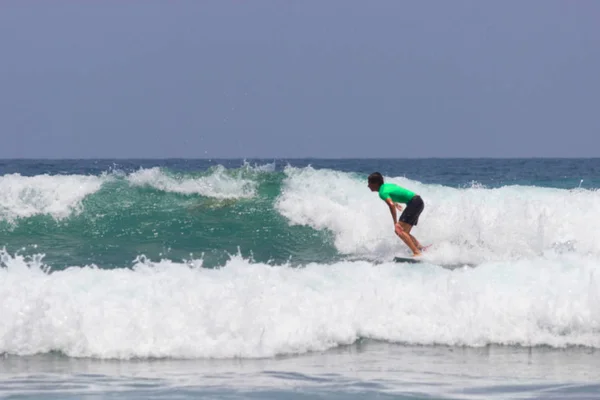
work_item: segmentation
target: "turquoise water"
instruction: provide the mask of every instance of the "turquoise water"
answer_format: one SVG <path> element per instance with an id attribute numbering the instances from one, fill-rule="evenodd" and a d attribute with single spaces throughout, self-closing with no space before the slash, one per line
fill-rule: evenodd
<path id="1" fill-rule="evenodd" d="M 19 398 L 119 397 L 134 398 L 254 397 L 341 398 L 367 396 L 417 398 L 593 398 L 598 390 L 597 350 L 600 346 L 600 188 L 600 159 L 518 159 L 308 160 L 0 160 L 0 328 L 0 396 Z M 366 187 L 366 176 L 373 171 L 422 195 L 426 207 L 413 234 L 431 246 L 421 265 L 394 263 L 393 258 L 409 252 L 393 233 L 388 208 Z"/>

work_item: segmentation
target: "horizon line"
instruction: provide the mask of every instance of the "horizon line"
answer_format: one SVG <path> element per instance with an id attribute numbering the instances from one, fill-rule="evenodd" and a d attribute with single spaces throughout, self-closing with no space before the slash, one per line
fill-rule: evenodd
<path id="1" fill-rule="evenodd" d="M 467 160 L 471 159 L 510 160 L 539 159 L 562 159 L 566 160 L 587 159 L 600 159 L 600 156 L 578 156 L 574 157 L 566 156 L 513 156 L 507 157 L 485 156 L 451 156 L 411 157 L 316 157 L 312 156 L 308 157 L 267 157 L 263 156 L 259 157 L 193 157 L 84 157 L 80 158 L 72 157 L 66 157 L 62 158 L 56 157 L 24 157 L 0 158 L 0 161 L 65 161 L 74 160 L 81 161 L 86 160 L 90 161 L 109 160 L 196 160 L 200 161 L 225 160 L 420 160 L 443 159 Z"/>

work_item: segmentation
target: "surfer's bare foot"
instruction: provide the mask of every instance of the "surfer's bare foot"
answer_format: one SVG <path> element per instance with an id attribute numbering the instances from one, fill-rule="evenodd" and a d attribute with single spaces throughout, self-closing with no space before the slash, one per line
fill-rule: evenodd
<path id="1" fill-rule="evenodd" d="M 420 252 L 416 253 L 415 254 L 414 252 L 413 257 L 418 257 L 422 255 L 422 253 Z"/>

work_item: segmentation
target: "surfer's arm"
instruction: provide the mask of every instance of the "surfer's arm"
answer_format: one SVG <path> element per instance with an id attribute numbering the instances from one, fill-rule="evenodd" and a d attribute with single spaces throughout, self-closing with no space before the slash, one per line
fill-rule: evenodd
<path id="1" fill-rule="evenodd" d="M 396 207 L 395 203 L 390 199 L 392 198 L 387 198 L 385 201 L 389 208 L 391 214 L 392 214 L 394 226 L 397 222 L 397 218 Z"/>

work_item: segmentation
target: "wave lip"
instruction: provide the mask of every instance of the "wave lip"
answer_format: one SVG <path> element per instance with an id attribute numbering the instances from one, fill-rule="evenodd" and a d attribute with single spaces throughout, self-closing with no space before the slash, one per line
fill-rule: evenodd
<path id="1" fill-rule="evenodd" d="M 0 220 L 13 222 L 17 219 L 46 214 L 56 219 L 62 219 L 82 211 L 82 201 L 85 197 L 97 192 L 109 177 L 105 175 L 100 176 L 68 175 L 40 175 L 29 177 L 18 174 L 0 175 Z"/>
<path id="2" fill-rule="evenodd" d="M 224 167 L 218 166 L 210 175 L 197 177 L 178 177 L 165 174 L 160 168 L 156 167 L 148 169 L 142 169 L 129 175 L 127 179 L 133 186 L 149 186 L 162 191 L 184 194 L 198 194 L 208 197 L 222 199 L 247 198 L 255 197 L 256 192 L 257 182 L 252 180 L 242 178 L 229 175 Z"/>

